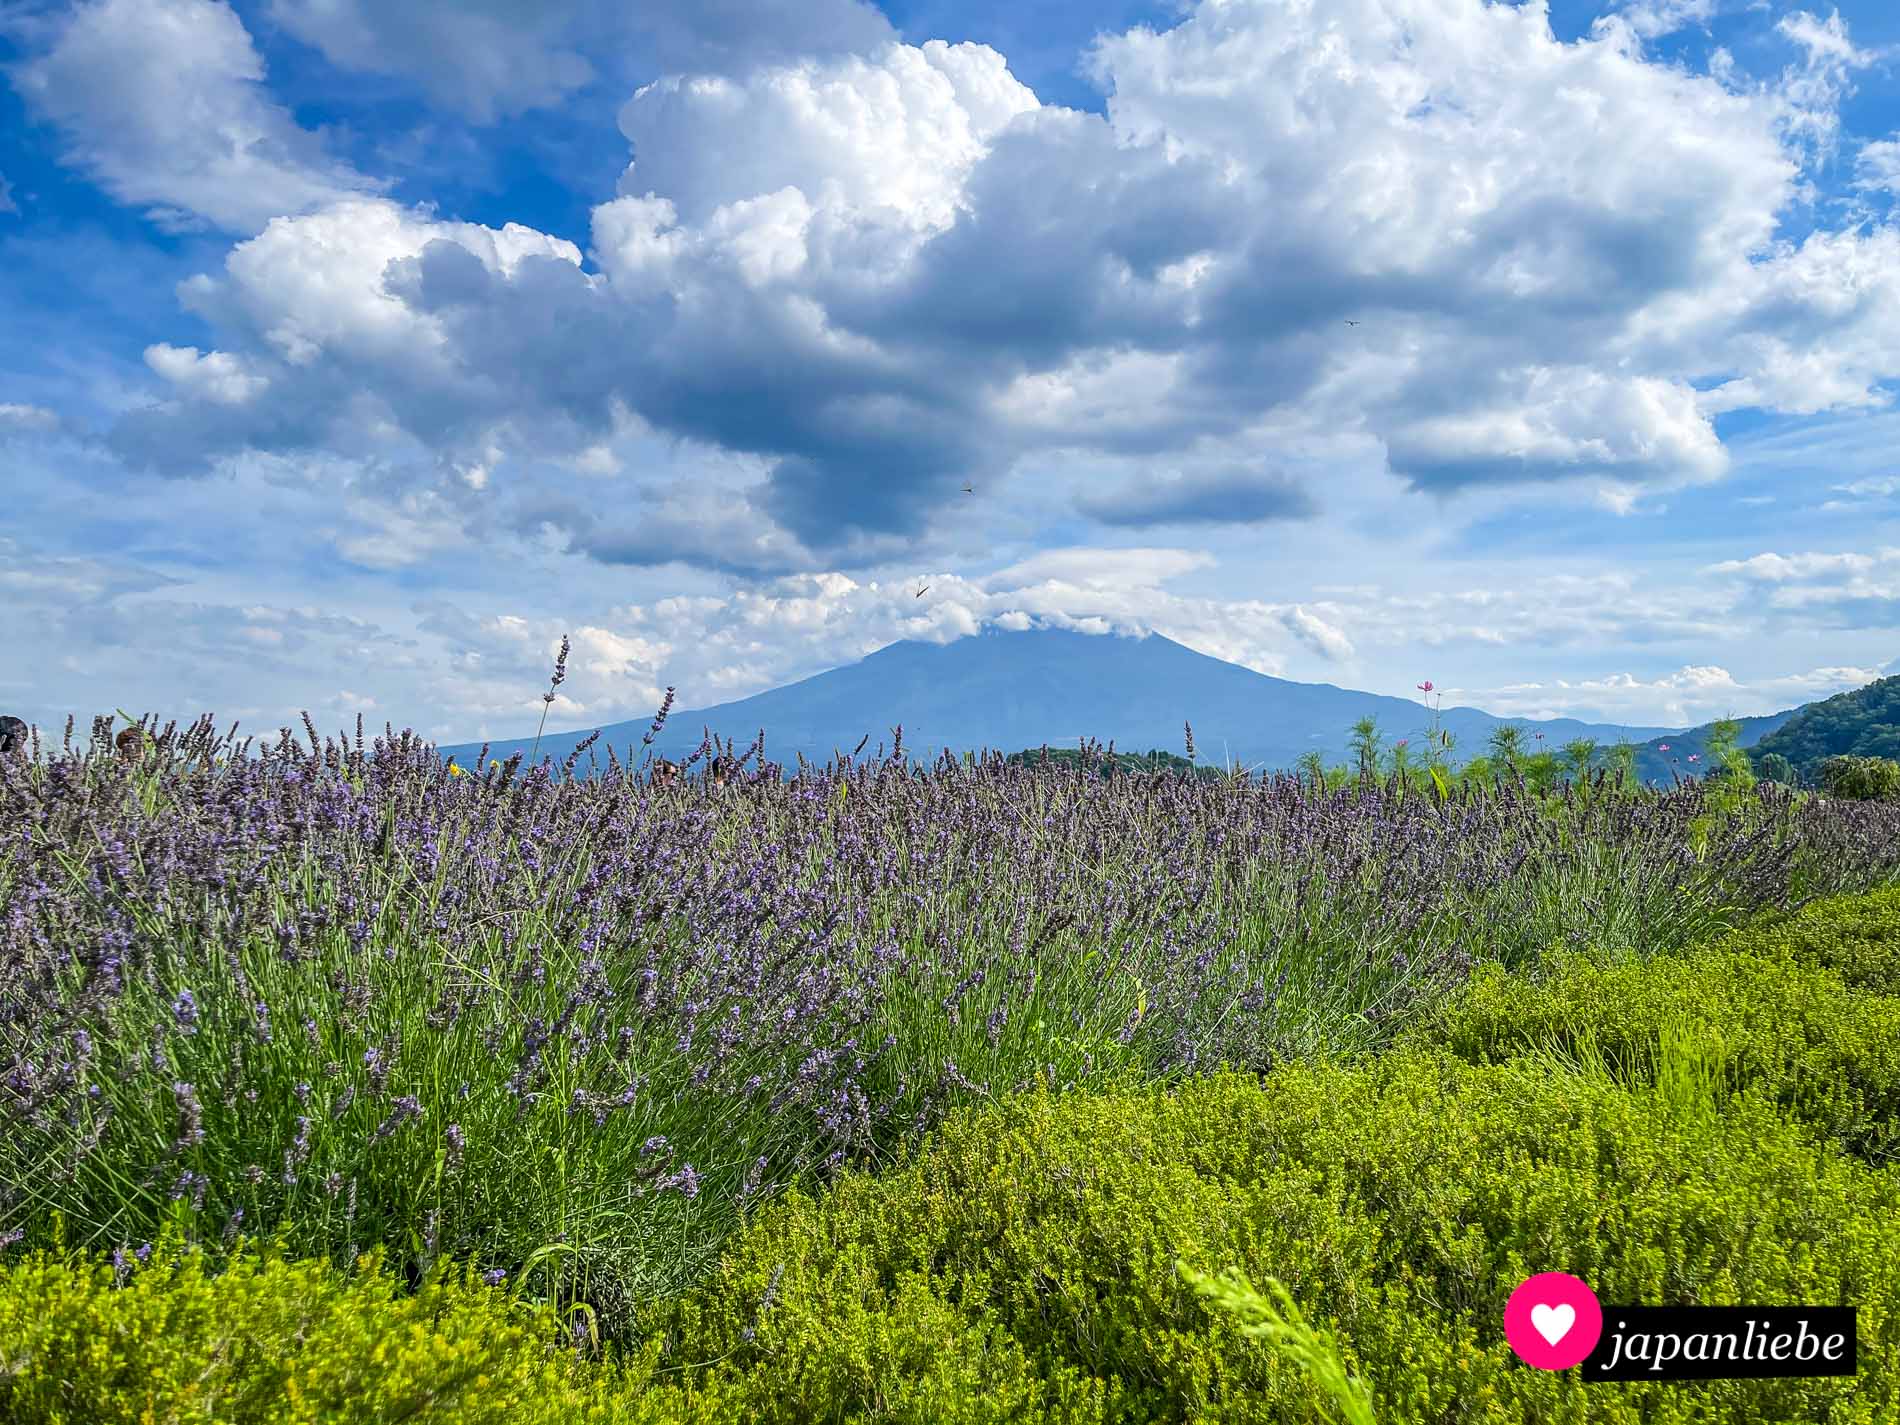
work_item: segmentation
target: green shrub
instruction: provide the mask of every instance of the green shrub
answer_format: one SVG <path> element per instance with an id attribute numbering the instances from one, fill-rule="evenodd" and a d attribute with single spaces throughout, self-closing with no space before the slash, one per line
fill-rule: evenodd
<path id="1" fill-rule="evenodd" d="M 1729 949 L 1779 957 L 1834 970 L 1849 987 L 1900 996 L 1900 887 L 1814 903 L 1795 913 L 1779 915 L 1728 936 L 1720 943 Z"/>
<path id="2" fill-rule="evenodd" d="M 55 1251 L 34 1253 L 7 1271 L 0 1295 L 0 1418 L 23 1425 L 35 1422 L 280 1422 L 429 1420 L 463 1422 L 677 1419 L 636 1407 L 646 1381 L 642 1370 L 593 1368 L 563 1343 L 554 1315 L 472 1280 L 436 1275 L 411 1294 L 372 1251 L 348 1274 L 320 1261 L 285 1262 L 271 1253 L 236 1253 L 222 1272 L 208 1276 L 202 1255 L 170 1239 L 116 1288 L 114 1266 Z"/>
<path id="3" fill-rule="evenodd" d="M 169 1238 L 119 1286 L 113 1265 L 58 1251 L 36 1251 L 0 1274 L 0 1418 L 12 1425 L 186 1425 L 427 1420 L 469 1425 L 562 1425 L 571 1421 L 642 1425 L 802 1416 L 774 1416 L 783 1383 L 714 1370 L 692 1383 L 655 1379 L 657 1345 L 595 1363 L 576 1353 L 554 1311 L 466 1277 L 431 1276 L 414 1293 L 371 1251 L 347 1274 L 322 1261 L 286 1262 L 271 1252 L 239 1249 L 211 1276 L 202 1253 Z M 891 1312 L 854 1336 L 845 1350 L 788 1363 L 786 1381 L 812 1376 L 835 1395 L 860 1382 L 877 1419 L 971 1425 L 1025 1418 L 1064 1419 L 1041 1408 L 1042 1385 L 1013 1341 L 986 1334 L 914 1281 L 894 1292 Z M 1101 1418 L 1087 1389 L 1079 1421 Z"/>
<path id="4" fill-rule="evenodd" d="M 1412 1050 L 1361 1068 L 1283 1068 L 1263 1082 L 1219 1074 L 1167 1095 L 1031 1096 L 957 1118 L 916 1158 L 886 1177 L 848 1177 L 819 1202 L 795 1195 L 771 1210 L 732 1247 L 713 1282 L 655 1315 L 673 1360 L 711 1361 L 746 1380 L 764 1421 L 877 1419 L 873 1391 L 894 1387 L 852 1367 L 895 1315 L 926 1299 L 956 1313 L 986 1341 L 1002 1333 L 1040 1372 L 1045 1415 L 1025 1409 L 1020 1418 L 1319 1422 L 1325 1415 L 1303 1368 L 1202 1302 L 1175 1266 L 1278 1277 L 1340 1345 L 1342 1366 L 1372 1387 L 1380 1421 L 1885 1420 L 1900 1409 L 1900 1175 L 1846 1158 L 1751 1094 L 1687 1110 L 1664 1095 L 1527 1061 L 1480 1067 Z M 1501 1340 L 1502 1305 L 1518 1281 L 1538 1270 L 1571 1270 L 1613 1303 L 1849 1303 L 1858 1307 L 1862 1370 L 1858 1379 L 1609 1386 L 1522 1368 Z"/>
<path id="5" fill-rule="evenodd" d="M 37 1253 L 0 1280 L 0 1418 L 20 1422 L 392 1420 L 807 1421 L 1320 1422 L 1328 1408 L 1301 1361 L 1201 1297 L 1177 1268 L 1279 1279 L 1373 1397 L 1378 1422 L 1887 1420 L 1900 1410 L 1900 1174 L 1844 1157 L 1749 1093 L 1698 1103 L 1525 1059 L 1486 1067 L 1411 1048 L 1360 1068 L 1284 1068 L 1264 1081 L 1222 1073 L 1169 1094 L 1032 1095 L 955 1117 L 940 1136 L 885 1176 L 848 1176 L 821 1200 L 790 1196 L 738 1239 L 706 1287 L 645 1311 L 646 1345 L 624 1359 L 591 1365 L 559 1346 L 560 1322 L 493 1289 L 437 1277 L 407 1298 L 371 1256 L 354 1273 L 252 1257 L 209 1280 L 188 1253 L 140 1270 L 118 1291 L 110 1268 Z M 1503 1302 L 1518 1281 L 1538 1270 L 1569 1270 L 1589 1280 L 1606 1302 L 1800 1302 L 1856 1305 L 1862 1372 L 1850 1379 L 1601 1385 L 1521 1367 L 1500 1338 Z"/>
<path id="6" fill-rule="evenodd" d="M 1606 1064 L 1610 1072 L 1628 1082 L 1654 1082 L 1668 1036 L 1689 1036 L 1722 1060 L 1721 1076 L 1730 1090 L 1760 1089 L 1796 1117 L 1876 1163 L 1900 1155 L 1900 996 L 1876 992 L 1900 985 L 1900 896 L 1891 892 L 1811 907 L 1802 914 L 1683 954 L 1650 960 L 1624 953 L 1609 957 L 1559 952 L 1548 959 L 1535 981 L 1482 966 L 1463 992 L 1438 1007 L 1410 1032 L 1415 1040 L 1439 1043 L 1470 1063 L 1492 1063 L 1539 1051 Z"/>
<path id="7" fill-rule="evenodd" d="M 1855 800 L 1879 800 L 1900 798 L 1900 762 L 1887 758 L 1842 755 L 1825 758 L 1818 766 L 1820 783 L 1829 795 Z"/>

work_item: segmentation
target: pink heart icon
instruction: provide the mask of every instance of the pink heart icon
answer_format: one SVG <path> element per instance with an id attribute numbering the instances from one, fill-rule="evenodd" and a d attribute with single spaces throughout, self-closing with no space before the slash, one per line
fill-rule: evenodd
<path id="1" fill-rule="evenodd" d="M 1543 1370 L 1565 1370 L 1580 1364 L 1595 1347 L 1602 1333 L 1602 1310 L 1594 1291 L 1580 1279 L 1560 1271 L 1535 1274 L 1515 1289 L 1506 1304 L 1503 1324 L 1508 1345 L 1527 1364 Z"/>

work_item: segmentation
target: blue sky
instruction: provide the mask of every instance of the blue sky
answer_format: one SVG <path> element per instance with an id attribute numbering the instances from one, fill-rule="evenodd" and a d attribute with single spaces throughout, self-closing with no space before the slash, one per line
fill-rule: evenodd
<path id="1" fill-rule="evenodd" d="M 668 683 L 699 707 L 807 676 L 904 637 L 948 641 L 993 624 L 1155 632 L 1271 674 L 1405 695 L 1422 679 L 1495 713 L 1671 724 L 1777 710 L 1900 671 L 1900 10 L 1881 0 L 1823 10 L 1776 0 L 1486 4 L 1481 0 L 1206 0 L 1200 4 L 701 0 L 693 5 L 429 0 L 0 0 L 0 708 L 48 725 L 117 707 L 275 728 L 306 707 L 329 727 L 360 713 L 454 741 L 530 727 L 561 634 L 575 644 L 555 723 L 581 727 L 649 715 Z"/>

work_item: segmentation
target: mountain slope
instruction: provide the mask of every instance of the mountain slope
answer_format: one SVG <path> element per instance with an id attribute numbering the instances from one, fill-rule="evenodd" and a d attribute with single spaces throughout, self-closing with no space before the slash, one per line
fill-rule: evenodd
<path id="1" fill-rule="evenodd" d="M 1431 714 L 1422 702 L 1276 678 L 1193 651 L 1158 634 L 1137 638 L 1048 630 L 1017 633 L 988 630 L 944 645 L 915 642 L 894 643 L 857 662 L 731 703 L 673 714 L 653 750 L 676 759 L 699 745 L 704 727 L 744 748 L 764 729 L 767 757 L 791 768 L 797 752 L 818 763 L 870 736 L 869 753 L 901 723 L 906 750 L 925 759 L 944 749 L 1014 751 L 1043 744 L 1074 746 L 1084 734 L 1132 750 L 1184 750 L 1183 722 L 1193 725 L 1200 760 L 1288 768 L 1312 748 L 1331 761 L 1345 760 L 1351 726 L 1360 716 L 1375 716 L 1388 743 L 1409 736 L 1420 749 Z M 1673 729 L 1590 724 L 1572 719 L 1508 719 L 1545 736 L 1542 745 L 1527 735 L 1526 748 L 1556 747 L 1573 738 L 1665 738 Z M 1477 754 L 1500 719 L 1475 708 L 1444 708 L 1440 720 L 1457 738 L 1452 754 L 1460 761 Z M 604 727 L 601 736 L 624 758 L 631 746 L 637 759 L 650 718 Z M 587 734 L 585 730 L 544 735 L 537 756 L 563 757 Z M 495 742 L 491 758 L 529 749 L 532 737 Z M 479 745 L 441 748 L 468 764 Z"/>
<path id="2" fill-rule="evenodd" d="M 1822 760 L 1835 754 L 1900 758 L 1900 676 L 1892 676 L 1806 706 L 1769 737 L 1762 738 L 1754 750 L 1758 757 L 1777 752 L 1786 757 L 1802 775 L 1811 776 Z"/>

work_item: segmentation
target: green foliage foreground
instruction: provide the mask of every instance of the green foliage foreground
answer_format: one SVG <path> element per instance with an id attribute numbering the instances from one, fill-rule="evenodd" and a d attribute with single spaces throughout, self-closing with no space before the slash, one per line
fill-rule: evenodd
<path id="1" fill-rule="evenodd" d="M 1660 1083 L 1686 1071 L 1708 1080 L 1711 1092 L 1756 1091 L 1844 1149 L 1879 1165 L 1900 1159 L 1900 894 L 1892 890 L 1810 908 L 1799 915 L 1731 935 L 1717 944 L 1651 961 L 1627 953 L 1552 952 L 1530 975 L 1507 975 L 1483 965 L 1465 988 L 1411 1033 L 1422 1042 L 1441 1043 L 1472 1063 L 1498 1063 L 1539 1051 L 1563 1065 L 1633 1083 Z"/>
<path id="2" fill-rule="evenodd" d="M 846 1177 L 819 1198 L 794 1193 L 759 1216 L 697 1290 L 642 1306 L 635 1343 L 605 1355 L 567 1348 L 574 1324 L 477 1281 L 438 1275 L 413 1295 L 371 1255 L 350 1272 L 252 1254 L 215 1278 L 166 1247 L 115 1290 L 113 1266 L 58 1252 L 31 1254 L 0 1283 L 0 1419 L 32 1422 L 274 1420 L 1289 1421 L 1347 1418 L 1316 1382 L 1364 1382 L 1378 1422 L 1884 1421 L 1900 1418 L 1900 1169 L 1893 1165 L 1893 1039 L 1900 972 L 1900 895 L 1890 893 L 1812 908 L 1704 951 L 1640 963 L 1612 953 L 1564 957 L 1536 981 L 1493 974 L 1395 1050 L 1362 1063 L 1207 1076 L 1172 1092 L 1031 1093 L 962 1113 L 891 1171 Z M 1844 1303 L 1858 1309 L 1860 1374 L 1852 1379 L 1598 1385 L 1521 1366 L 1501 1340 L 1502 1305 L 1518 1281 L 1544 1269 L 1581 1275 L 1606 1303 Z M 1285 1283 L 1282 1318 L 1230 1309 L 1207 1281 L 1237 1271 L 1256 1284 Z M 1315 1332 L 1262 1327 L 1305 1317 Z"/>

